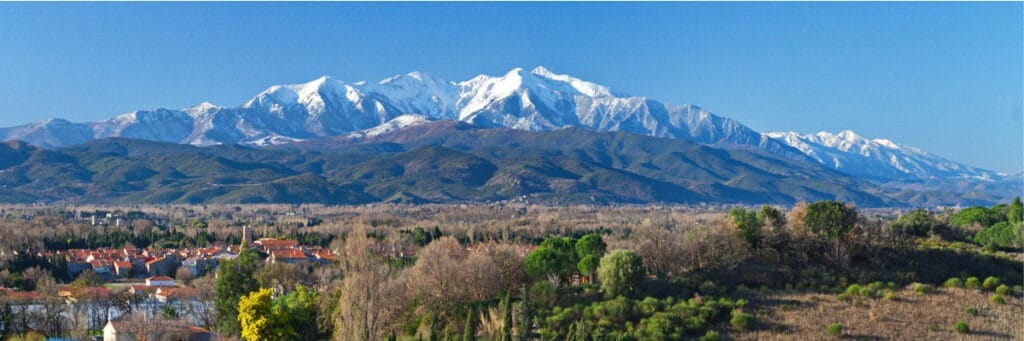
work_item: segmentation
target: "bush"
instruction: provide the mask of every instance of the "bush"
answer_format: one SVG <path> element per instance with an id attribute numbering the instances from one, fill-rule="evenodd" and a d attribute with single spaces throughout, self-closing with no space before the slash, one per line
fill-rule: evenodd
<path id="1" fill-rule="evenodd" d="M 732 327 L 738 330 L 745 330 L 749 329 L 753 319 L 752 315 L 744 313 L 740 311 L 734 311 L 731 319 L 730 323 Z"/>
<path id="2" fill-rule="evenodd" d="M 899 300 L 899 298 L 894 292 L 888 291 L 883 295 L 884 300 L 895 301 Z"/>
<path id="3" fill-rule="evenodd" d="M 954 324 L 954 329 L 957 333 L 964 334 L 969 333 L 970 329 L 968 325 L 965 321 L 961 320 Z"/>
<path id="4" fill-rule="evenodd" d="M 859 285 L 855 284 L 852 284 L 847 287 L 845 294 L 848 296 L 853 296 L 860 295 L 862 291 L 862 289 Z"/>
<path id="5" fill-rule="evenodd" d="M 995 277 L 991 276 L 990 276 L 985 279 L 983 283 L 983 287 L 988 290 L 994 290 L 1001 284 L 999 279 Z"/>
<path id="6" fill-rule="evenodd" d="M 990 299 L 990 302 L 996 304 L 1006 304 L 1006 302 L 1003 296 L 998 294 L 994 294 Z"/>
<path id="7" fill-rule="evenodd" d="M 915 294 L 919 295 L 919 296 L 932 291 L 932 286 L 927 284 L 917 283 L 912 283 L 911 286 Z"/>
<path id="8" fill-rule="evenodd" d="M 972 316 L 978 316 L 979 312 L 976 308 L 972 307 L 969 307 L 965 309 L 965 311 L 966 313 Z"/>
<path id="9" fill-rule="evenodd" d="M 719 340 L 719 333 L 715 331 L 711 330 L 709 330 L 698 340 L 703 341 L 715 341 Z"/>
<path id="10" fill-rule="evenodd" d="M 849 298 L 845 293 L 843 294 L 839 294 L 837 297 L 838 300 L 841 301 L 847 301 Z"/>
<path id="11" fill-rule="evenodd" d="M 947 280 L 943 285 L 944 287 L 949 288 L 962 288 L 965 286 L 964 285 L 960 278 L 958 278 L 954 277 Z"/>
<path id="12" fill-rule="evenodd" d="M 980 280 L 976 277 L 968 277 L 965 282 L 965 287 L 969 289 L 979 289 L 981 288 L 981 284 Z"/>
<path id="13" fill-rule="evenodd" d="M 828 325 L 826 329 L 828 334 L 834 336 L 838 337 L 838 336 L 842 335 L 843 327 L 841 324 L 837 323 L 832 323 Z"/>
<path id="14" fill-rule="evenodd" d="M 996 294 L 1002 295 L 1006 295 L 1009 294 L 1010 290 L 1011 289 L 1007 286 L 1003 284 L 1000 284 L 995 290 Z"/>

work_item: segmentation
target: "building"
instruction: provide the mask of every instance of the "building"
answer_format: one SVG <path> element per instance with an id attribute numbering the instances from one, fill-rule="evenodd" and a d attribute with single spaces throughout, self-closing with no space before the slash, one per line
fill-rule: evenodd
<path id="1" fill-rule="evenodd" d="M 242 242 L 251 247 L 253 242 L 253 228 L 249 225 L 247 225 L 243 227 L 242 232 Z"/>
<path id="2" fill-rule="evenodd" d="M 151 287 L 156 286 L 176 286 L 175 281 L 173 278 L 166 276 L 153 276 L 146 279 L 146 285 Z"/>
<path id="3" fill-rule="evenodd" d="M 309 258 L 300 249 L 281 249 L 279 250 L 274 250 L 270 251 L 270 255 L 265 262 L 269 263 L 282 263 L 297 264 L 309 261 Z"/>
<path id="4" fill-rule="evenodd" d="M 145 335 L 145 341 L 207 341 L 213 339 L 213 334 L 204 329 L 192 326 L 179 319 L 168 319 L 156 317 L 152 318 L 144 315 L 124 315 L 114 319 L 108 317 L 108 322 L 103 329 L 103 341 L 139 341 L 139 336 Z"/>
<path id="5" fill-rule="evenodd" d="M 164 256 L 156 257 L 145 262 L 146 269 L 149 274 L 156 276 L 172 274 L 180 264 L 177 260 L 177 256 L 170 255 Z"/>

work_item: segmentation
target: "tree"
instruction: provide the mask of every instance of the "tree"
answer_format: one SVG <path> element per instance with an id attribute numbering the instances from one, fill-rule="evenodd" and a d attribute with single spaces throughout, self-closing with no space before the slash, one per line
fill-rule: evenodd
<path id="1" fill-rule="evenodd" d="M 804 222 L 811 231 L 827 239 L 835 240 L 839 240 L 855 225 L 857 218 L 857 214 L 855 210 L 837 201 L 819 201 L 812 204 L 808 207 L 806 216 Z"/>
<path id="2" fill-rule="evenodd" d="M 836 201 L 819 201 L 812 204 L 808 207 L 804 222 L 811 231 L 820 237 L 825 239 L 830 247 L 832 260 L 836 265 L 845 266 L 847 258 L 845 251 L 844 239 L 848 231 L 852 229 L 857 220 L 857 214 L 856 210 Z"/>
<path id="3" fill-rule="evenodd" d="M 600 279 L 602 278 L 601 286 L 607 297 L 626 296 L 631 296 L 635 294 L 638 286 L 642 281 L 644 274 L 644 267 L 641 257 L 634 252 L 629 250 L 619 249 L 612 252 L 602 258 L 598 271 Z"/>
<path id="4" fill-rule="evenodd" d="M 451 320 L 456 317 L 455 311 L 459 303 L 468 300 L 468 284 L 460 279 L 466 276 L 465 261 L 467 253 L 464 247 L 453 237 L 446 236 L 435 240 L 419 251 L 417 255 L 417 262 L 411 269 L 415 285 L 422 298 L 424 305 L 443 320 Z"/>
<path id="5" fill-rule="evenodd" d="M 561 281 L 561 276 L 560 272 L 563 261 L 559 254 L 555 251 L 550 249 L 541 247 L 534 250 L 528 255 L 525 262 L 525 266 L 527 273 L 536 278 L 545 277 L 554 285 L 558 287 Z"/>
<path id="6" fill-rule="evenodd" d="M 757 212 L 752 211 L 748 211 L 742 208 L 738 207 L 730 210 L 729 215 L 733 220 L 741 236 L 753 250 L 759 249 L 762 237 L 762 231 L 763 221 L 759 219 Z"/>
<path id="7" fill-rule="evenodd" d="M 552 237 L 543 241 L 540 246 L 528 255 L 525 264 L 527 273 L 536 278 L 545 277 L 557 287 L 561 284 L 561 277 L 570 274 L 576 270 L 578 261 L 575 249 L 575 243 L 573 239 L 569 237 Z"/>
<path id="8" fill-rule="evenodd" d="M 103 282 L 95 272 L 91 270 L 85 270 L 70 284 L 77 288 L 92 287 L 101 285 Z"/>
<path id="9" fill-rule="evenodd" d="M 761 223 L 763 228 L 765 226 L 770 226 L 774 228 L 782 227 L 786 224 L 786 220 L 785 216 L 781 211 L 774 207 L 767 205 L 762 205 L 761 209 L 762 210 L 758 211 L 757 218 Z"/>
<path id="10" fill-rule="evenodd" d="M 195 275 L 192 270 L 186 267 L 179 267 L 175 272 L 175 279 L 182 282 L 186 286 L 190 285 L 192 281 L 195 277 Z"/>
<path id="11" fill-rule="evenodd" d="M 1014 225 L 1023 221 L 1024 221 L 1024 203 L 1022 203 L 1020 196 L 1017 196 L 1009 207 L 1007 213 L 1007 219 L 1010 225 Z"/>
<path id="12" fill-rule="evenodd" d="M 241 328 L 238 317 L 238 305 L 241 297 L 259 289 L 258 283 L 253 276 L 260 264 L 259 256 L 254 249 L 243 247 L 236 259 L 224 261 L 218 268 L 217 279 L 215 287 L 215 306 L 221 333 L 232 335 L 239 335 Z"/>
<path id="13" fill-rule="evenodd" d="M 475 313 L 475 309 L 471 307 L 467 315 L 467 319 L 465 323 L 462 341 L 474 341 L 476 338 L 476 324 L 474 318 Z"/>
<path id="14" fill-rule="evenodd" d="M 599 234 L 593 233 L 584 236 L 577 241 L 575 247 L 579 260 L 576 266 L 580 272 L 593 279 L 593 275 L 599 265 L 600 259 L 606 252 L 606 244 Z"/>
<path id="15" fill-rule="evenodd" d="M 240 298 L 238 310 L 238 321 L 241 327 L 241 334 L 242 338 L 249 341 L 268 340 L 284 340 L 293 338 L 295 333 L 284 319 L 287 317 L 279 311 L 275 311 L 271 297 L 272 289 L 260 289 Z"/>
<path id="16" fill-rule="evenodd" d="M 1005 221 L 1007 217 L 997 210 L 993 210 L 985 207 L 977 206 L 973 206 L 961 210 L 954 214 L 950 220 L 950 224 L 961 227 L 967 227 L 976 224 L 980 225 L 982 227 L 988 227 L 1000 222 Z"/>
<path id="17" fill-rule="evenodd" d="M 509 290 L 502 301 L 503 311 L 503 318 L 502 331 L 500 339 L 502 341 L 512 341 L 513 319 L 513 312 L 512 305 L 511 290 Z"/>
<path id="18" fill-rule="evenodd" d="M 899 217 L 892 225 L 893 232 L 898 234 L 922 237 L 928 236 L 930 234 L 937 234 L 941 233 L 943 229 L 941 224 L 936 220 L 933 214 L 924 209 L 916 209 Z"/>
<path id="19" fill-rule="evenodd" d="M 318 293 L 308 287 L 301 285 L 297 285 L 295 290 L 286 295 L 281 296 L 274 301 L 274 310 L 283 315 L 284 324 L 293 330 L 296 338 L 303 340 L 316 340 L 326 336 L 321 334 L 317 324 L 318 304 Z"/>
<path id="20" fill-rule="evenodd" d="M 374 242 L 366 237 L 365 231 L 358 229 L 351 233 L 342 248 L 341 266 L 345 276 L 342 281 L 336 310 L 334 314 L 334 338 L 345 340 L 378 340 L 385 337 L 385 333 L 396 323 L 402 312 L 408 305 L 406 298 L 407 281 L 402 277 L 400 270 L 392 267 L 390 262 L 378 259 L 371 251 Z"/>
<path id="21" fill-rule="evenodd" d="M 271 263 L 263 265 L 259 270 L 254 273 L 254 277 L 262 288 L 270 288 L 274 290 L 278 293 L 291 292 L 295 290 L 298 285 L 310 285 L 312 281 L 309 274 L 301 267 L 291 264 L 278 262 L 280 263 Z"/>
<path id="22" fill-rule="evenodd" d="M 533 328 L 534 316 L 533 307 L 531 306 L 529 293 L 526 287 L 522 287 L 521 290 L 521 298 L 519 313 L 517 317 L 518 326 L 516 327 L 515 340 L 520 341 L 527 341 L 534 338 L 534 332 Z"/>

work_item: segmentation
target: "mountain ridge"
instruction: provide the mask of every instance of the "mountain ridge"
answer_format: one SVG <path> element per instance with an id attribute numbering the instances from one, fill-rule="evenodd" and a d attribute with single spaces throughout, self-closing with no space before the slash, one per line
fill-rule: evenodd
<path id="1" fill-rule="evenodd" d="M 539 67 L 529 70 L 517 67 L 499 76 L 481 75 L 459 82 L 446 80 L 418 71 L 393 76 L 375 83 L 347 83 L 327 75 L 306 83 L 275 85 L 268 87 L 238 107 L 224 107 L 205 102 L 181 110 L 163 109 L 132 111 L 103 121 L 78 123 L 57 119 L 0 129 L 0 140 L 21 140 L 47 148 L 65 147 L 107 137 L 122 137 L 205 146 L 223 144 L 265 146 L 341 136 L 383 132 L 438 120 L 454 120 L 489 128 L 508 128 L 541 131 L 578 127 L 596 131 L 623 131 L 655 137 L 683 139 L 713 146 L 767 151 L 788 159 L 820 163 L 847 173 L 882 182 L 936 179 L 974 179 L 978 181 L 997 181 L 1003 174 L 961 164 L 924 152 L 905 152 L 912 149 L 883 139 L 870 140 L 876 154 L 891 158 L 862 157 L 855 151 L 838 149 L 823 140 L 793 133 L 761 133 L 729 118 L 716 115 L 698 106 L 668 104 L 646 97 L 617 94 L 611 88 Z M 904 163 L 921 167 L 903 167 Z"/>

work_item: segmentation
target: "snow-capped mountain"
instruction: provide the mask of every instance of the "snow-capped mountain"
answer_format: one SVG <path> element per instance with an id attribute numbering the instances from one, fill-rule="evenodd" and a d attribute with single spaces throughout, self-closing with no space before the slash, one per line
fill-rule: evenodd
<path id="1" fill-rule="evenodd" d="M 762 134 L 732 119 L 715 115 L 697 106 L 666 104 L 650 98 L 617 94 L 607 87 L 567 75 L 554 73 L 542 66 L 529 71 L 518 67 L 500 76 L 480 75 L 462 82 L 448 81 L 420 72 L 397 75 L 375 83 L 348 83 L 326 76 L 306 83 L 271 86 L 238 107 L 225 107 L 206 102 L 180 110 L 161 109 L 126 113 L 104 121 L 85 123 L 74 123 L 59 119 L 0 129 L 0 140 L 21 140 L 44 147 L 61 147 L 107 137 L 122 137 L 199 145 L 228 144 L 269 145 L 333 136 L 368 137 L 435 120 L 460 121 L 483 127 L 502 127 L 538 131 L 576 127 L 599 131 L 622 131 L 657 137 L 686 139 L 710 145 L 763 150 L 794 160 L 817 161 L 849 173 L 884 180 L 938 177 L 988 178 L 997 174 L 962 165 L 907 147 L 901 147 L 885 140 L 847 139 L 852 134 L 799 136 L 795 134 Z"/>
<path id="2" fill-rule="evenodd" d="M 944 179 L 969 179 L 989 181 L 1008 176 L 1004 174 L 960 164 L 913 147 L 899 144 L 887 139 L 871 139 L 858 135 L 852 131 L 848 130 L 835 134 L 825 132 L 803 135 L 793 132 L 774 132 L 767 135 L 799 150 L 808 156 L 825 165 L 852 175 L 877 180 L 921 180 Z"/>
<path id="3" fill-rule="evenodd" d="M 419 72 L 397 75 L 370 85 L 362 83 L 349 84 L 326 76 L 307 83 L 271 86 L 239 107 L 223 107 L 204 102 L 194 107 L 180 110 L 163 109 L 126 113 L 106 121 L 87 123 L 71 123 L 60 119 L 0 130 L 0 138 L 7 140 L 21 139 L 44 147 L 59 147 L 107 137 L 125 137 L 203 145 L 228 143 L 261 144 L 340 135 L 375 128 L 405 114 L 419 115 L 428 120 L 457 120 L 485 127 L 505 127 L 530 130 L 551 130 L 569 127 L 580 127 L 601 131 L 625 131 L 659 137 L 684 138 L 707 144 L 727 144 L 765 149 L 790 157 L 803 157 L 801 154 L 730 119 L 714 115 L 698 107 L 665 104 L 649 98 L 616 95 L 607 87 L 538 67 L 530 71 L 516 68 L 500 76 L 481 75 L 462 82 L 447 81 Z"/>

